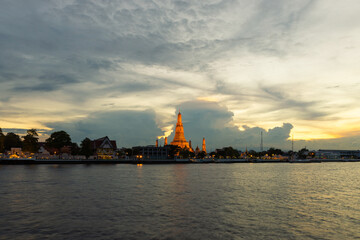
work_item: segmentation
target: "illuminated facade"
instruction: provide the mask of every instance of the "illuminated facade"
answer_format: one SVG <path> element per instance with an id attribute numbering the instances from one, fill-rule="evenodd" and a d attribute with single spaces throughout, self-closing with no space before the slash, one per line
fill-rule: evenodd
<path id="1" fill-rule="evenodd" d="M 186 140 L 184 135 L 184 131 L 183 127 L 181 114 L 179 110 L 178 117 L 175 131 L 175 135 L 173 141 L 169 144 L 176 146 L 180 146 L 178 147 L 190 149 L 189 144 Z"/>

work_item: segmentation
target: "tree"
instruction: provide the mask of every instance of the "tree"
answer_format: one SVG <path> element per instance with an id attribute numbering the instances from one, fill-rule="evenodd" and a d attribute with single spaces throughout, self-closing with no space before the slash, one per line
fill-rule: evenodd
<path id="1" fill-rule="evenodd" d="M 27 135 L 23 137 L 24 141 L 23 142 L 23 150 L 27 152 L 33 153 L 37 152 L 39 148 L 38 143 L 38 137 L 37 139 L 38 134 L 36 129 L 31 129 L 27 130 Z"/>
<path id="2" fill-rule="evenodd" d="M 260 155 L 254 150 L 250 150 L 248 153 L 248 157 L 252 159 L 254 159 L 258 157 Z"/>
<path id="3" fill-rule="evenodd" d="M 276 149 L 272 147 L 267 151 L 268 156 L 278 155 L 282 155 L 284 154 L 282 150 L 280 149 Z"/>
<path id="4" fill-rule="evenodd" d="M 305 148 L 302 148 L 297 154 L 298 158 L 301 159 L 306 159 L 307 156 L 309 152 L 309 150 Z"/>
<path id="5" fill-rule="evenodd" d="M 22 142 L 20 138 L 17 134 L 10 132 L 8 133 L 7 133 L 4 139 L 4 146 L 5 150 L 11 150 L 11 148 L 21 148 L 22 146 Z"/>
<path id="6" fill-rule="evenodd" d="M 225 150 L 226 156 L 230 156 L 232 158 L 239 158 L 240 156 L 240 154 L 238 150 L 234 149 L 231 147 L 226 147 Z"/>
<path id="7" fill-rule="evenodd" d="M 80 148 L 77 143 L 72 143 L 71 146 L 71 155 L 79 155 L 81 149 Z"/>
<path id="8" fill-rule="evenodd" d="M 5 135 L 3 133 L 1 127 L 0 130 L 0 153 L 3 153 L 5 149 L 4 146 L 5 139 Z"/>
<path id="9" fill-rule="evenodd" d="M 197 159 L 201 159 L 205 158 L 206 154 L 206 152 L 204 151 L 200 151 L 196 156 Z"/>
<path id="10" fill-rule="evenodd" d="M 194 152 L 193 152 L 186 148 L 182 148 L 179 153 L 180 157 L 186 159 L 186 158 L 190 158 L 195 156 Z"/>
<path id="11" fill-rule="evenodd" d="M 210 152 L 209 155 L 212 157 L 216 157 L 216 152 L 212 151 L 214 152 Z"/>
<path id="12" fill-rule="evenodd" d="M 169 153 L 169 157 L 167 158 L 172 159 L 176 156 L 179 156 L 181 149 L 179 146 L 174 145 L 170 145 Z"/>
<path id="13" fill-rule="evenodd" d="M 87 160 L 89 157 L 89 156 L 93 155 L 93 149 L 91 145 L 91 140 L 88 138 L 84 138 L 86 139 L 83 139 L 80 145 L 81 149 L 80 152 L 83 156 L 84 154 Z"/>
<path id="14" fill-rule="evenodd" d="M 59 131 L 52 133 L 48 139 L 46 139 L 46 146 L 52 148 L 58 149 L 58 152 L 62 147 L 67 146 L 71 146 L 72 144 L 69 134 L 64 131 Z"/>

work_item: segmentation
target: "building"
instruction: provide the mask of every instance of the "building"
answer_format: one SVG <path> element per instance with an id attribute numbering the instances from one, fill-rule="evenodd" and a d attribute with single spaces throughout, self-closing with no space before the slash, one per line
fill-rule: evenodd
<path id="1" fill-rule="evenodd" d="M 134 147 L 132 148 L 134 156 L 135 156 L 140 159 L 147 160 L 161 159 L 165 159 L 169 158 L 170 151 L 170 147 L 169 145 L 162 147 L 160 147 L 151 145 L 149 146 L 140 146 Z"/>
<path id="2" fill-rule="evenodd" d="M 98 159 L 110 159 L 115 158 L 116 154 L 117 147 L 116 142 L 115 140 L 111 140 L 106 136 L 92 141 L 91 144 L 93 151 L 94 149 L 94 154 L 96 155 Z"/>
<path id="3" fill-rule="evenodd" d="M 11 148 L 11 149 L 8 153 L 9 157 L 12 158 L 20 158 L 25 157 L 25 155 L 22 150 L 22 148 Z"/>
<path id="4" fill-rule="evenodd" d="M 195 150 L 195 153 L 197 156 L 200 152 L 200 150 L 198 146 L 197 146 Z"/>
<path id="5" fill-rule="evenodd" d="M 184 134 L 184 130 L 182 122 L 182 117 L 180 112 L 179 110 L 177 121 L 175 132 L 175 135 L 173 141 L 169 144 L 176 146 L 177 146 L 181 148 L 185 148 L 190 149 L 189 144 L 186 140 Z"/>
<path id="6" fill-rule="evenodd" d="M 38 143 L 39 147 L 37 156 L 41 158 L 44 157 L 46 158 L 47 156 L 47 158 L 50 157 L 50 153 L 47 149 L 45 145 L 45 142 L 40 142 Z"/>
<path id="7" fill-rule="evenodd" d="M 360 150 L 319 150 L 315 152 L 315 154 L 316 158 L 325 159 L 353 159 L 360 158 Z"/>

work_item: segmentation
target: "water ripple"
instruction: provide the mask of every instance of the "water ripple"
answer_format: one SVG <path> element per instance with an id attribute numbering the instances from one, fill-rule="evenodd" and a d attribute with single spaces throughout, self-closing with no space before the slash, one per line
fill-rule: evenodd
<path id="1" fill-rule="evenodd" d="M 0 171 L 0 239 L 203 239 L 351 239 L 360 238 L 359 222 L 360 216 L 360 163 L 290 164 L 268 164 L 213 164 L 181 165 L 145 165 L 140 168 L 135 165 L 67 165 L 1 166 Z"/>

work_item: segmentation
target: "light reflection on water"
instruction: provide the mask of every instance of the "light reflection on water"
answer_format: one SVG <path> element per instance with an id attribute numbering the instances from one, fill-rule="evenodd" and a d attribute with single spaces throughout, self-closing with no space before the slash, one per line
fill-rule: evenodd
<path id="1" fill-rule="evenodd" d="M 113 239 L 117 238 L 128 239 L 281 239 L 352 239 L 360 237 L 359 225 L 360 221 L 360 163 L 270 164 L 211 164 L 173 165 L 51 165 L 1 166 L 0 171 L 0 239 L 38 239 L 42 238 L 63 239 Z"/>

